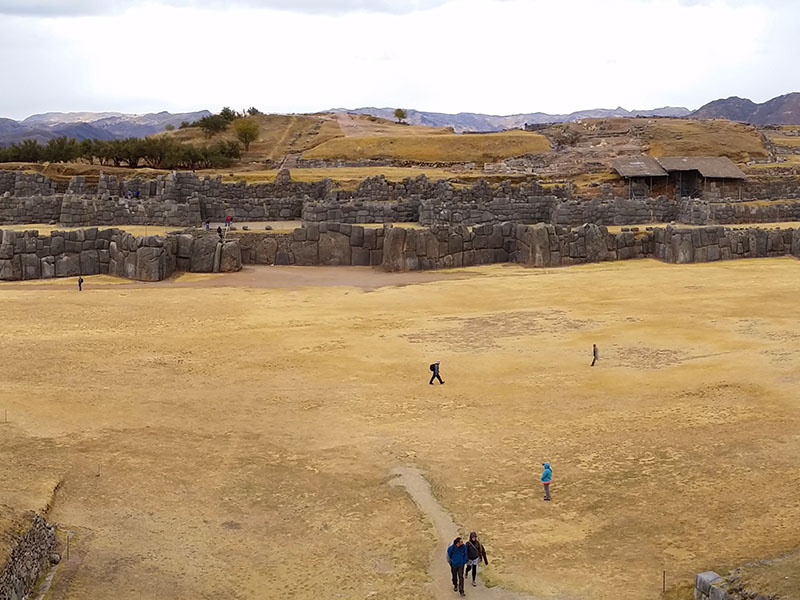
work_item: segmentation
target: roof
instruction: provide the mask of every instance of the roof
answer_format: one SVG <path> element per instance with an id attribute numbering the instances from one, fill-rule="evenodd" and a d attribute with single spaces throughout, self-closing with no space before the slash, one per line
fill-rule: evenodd
<path id="1" fill-rule="evenodd" d="M 664 177 L 668 175 L 655 159 L 642 155 L 637 156 L 630 156 L 618 158 L 612 161 L 613 168 L 623 177 Z"/>
<path id="2" fill-rule="evenodd" d="M 728 157 L 667 157 L 665 158 L 657 158 L 658 163 L 668 172 L 687 171 L 699 171 L 702 176 L 708 178 L 746 179 L 747 177 Z"/>

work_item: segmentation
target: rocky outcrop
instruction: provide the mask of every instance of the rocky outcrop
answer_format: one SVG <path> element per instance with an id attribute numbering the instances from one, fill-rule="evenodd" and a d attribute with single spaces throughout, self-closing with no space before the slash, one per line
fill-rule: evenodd
<path id="1" fill-rule="evenodd" d="M 8 559 L 0 572 L 0 600 L 22 600 L 32 592 L 37 580 L 57 558 L 55 554 L 56 544 L 55 528 L 47 523 L 44 518 L 39 515 L 31 515 L 29 528 L 15 539 L 12 545 Z"/>

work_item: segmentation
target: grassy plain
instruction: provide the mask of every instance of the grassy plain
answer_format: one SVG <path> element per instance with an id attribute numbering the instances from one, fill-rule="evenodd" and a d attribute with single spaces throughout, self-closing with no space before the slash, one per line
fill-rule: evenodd
<path id="1" fill-rule="evenodd" d="M 60 480 L 50 518 L 76 533 L 71 558 L 59 572 L 49 600 L 95 598 L 433 598 L 426 569 L 434 540 L 430 525 L 400 488 L 390 485 L 390 470 L 401 464 L 421 467 L 440 502 L 464 531 L 481 531 L 492 564 L 483 572 L 489 582 L 544 598 L 636 600 L 659 597 L 663 569 L 677 599 L 698 570 L 725 569 L 799 548 L 800 356 L 799 262 L 788 258 L 680 266 L 639 260 L 552 270 L 530 270 L 508 265 L 404 276 L 362 269 L 264 268 L 173 283 L 112 285 L 89 276 L 82 294 L 64 285 L 1 284 L 3 326 L 0 330 L 0 361 L 7 373 L 0 410 L 8 409 L 9 422 L 0 429 L 0 458 L 5 466 L 0 504 L 19 510 L 39 507 Z M 553 503 L 543 503 L 538 478 L 545 459 L 554 465 Z M 446 386 L 429 386 L 427 364 L 440 358 Z M 588 367 L 592 342 L 601 348 L 598 367 Z"/>

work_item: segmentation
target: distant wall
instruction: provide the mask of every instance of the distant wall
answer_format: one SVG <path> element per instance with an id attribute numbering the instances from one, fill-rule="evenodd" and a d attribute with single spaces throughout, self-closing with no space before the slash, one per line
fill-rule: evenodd
<path id="1" fill-rule="evenodd" d="M 235 240 L 221 241 L 216 234 L 149 236 L 135 236 L 118 229 L 87 228 L 70 231 L 54 231 L 48 236 L 40 236 L 37 231 L 24 231 L 0 230 L 0 280 L 8 281 L 70 277 L 81 275 L 108 274 L 140 281 L 160 281 L 172 275 L 177 269 L 194 272 L 236 271 L 241 268 L 239 243 Z"/>
<path id="2" fill-rule="evenodd" d="M 26 531 L 17 537 L 10 551 L 10 556 L 0 571 L 0 600 L 22 600 L 33 592 L 37 579 L 50 567 L 50 555 L 56 550 L 56 539 L 54 526 L 49 525 L 41 515 L 32 515 L 30 527 Z"/>

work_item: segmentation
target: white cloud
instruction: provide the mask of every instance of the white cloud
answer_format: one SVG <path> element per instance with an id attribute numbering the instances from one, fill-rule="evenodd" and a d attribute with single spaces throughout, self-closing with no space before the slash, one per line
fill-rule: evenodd
<path id="1" fill-rule="evenodd" d="M 355 10 L 362 4 L 378 9 L 381 3 L 347 0 L 333 3 L 351 12 L 310 12 L 313 0 L 294 2 L 301 10 L 280 10 L 287 0 L 253 0 L 222 11 L 210 0 L 177 7 L 180 2 L 119 2 L 120 13 L 70 18 L 7 17 L 0 20 L 0 53 L 12 57 L 8 93 L 0 95 L 0 115 L 18 117 L 46 110 L 107 110 L 134 111 L 216 109 L 226 105 L 281 112 L 315 111 L 338 106 L 398 106 L 446 112 L 561 112 L 598 107 L 650 108 L 668 104 L 695 107 L 718 97 L 742 94 L 759 102 L 786 91 L 798 81 L 798 43 L 793 28 L 800 16 L 800 6 L 780 2 L 708 1 L 688 3 L 684 0 L 572 0 L 555 3 L 548 0 L 465 0 L 403 4 L 404 14 L 375 10 Z"/>

